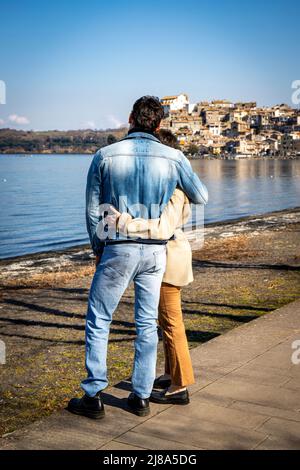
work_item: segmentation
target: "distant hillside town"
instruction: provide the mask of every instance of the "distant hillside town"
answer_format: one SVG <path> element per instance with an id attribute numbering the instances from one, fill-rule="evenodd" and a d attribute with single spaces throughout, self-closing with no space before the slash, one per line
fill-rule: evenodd
<path id="1" fill-rule="evenodd" d="M 238 158 L 252 156 L 266 156 L 286 158 L 295 158 L 300 157 L 300 110 L 292 108 L 286 104 L 282 104 L 270 107 L 258 107 L 256 102 L 243 102 L 233 103 L 227 100 L 215 100 L 208 102 L 204 101 L 193 104 L 189 102 L 189 96 L 183 93 L 175 96 L 166 96 L 161 99 L 165 112 L 165 117 L 161 126 L 170 129 L 178 138 L 180 145 L 187 154 L 198 156 L 205 156 L 212 155 L 225 158 Z"/>

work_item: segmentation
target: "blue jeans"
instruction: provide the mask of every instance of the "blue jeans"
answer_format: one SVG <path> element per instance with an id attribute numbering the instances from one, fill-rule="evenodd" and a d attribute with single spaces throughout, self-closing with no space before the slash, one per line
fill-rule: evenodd
<path id="1" fill-rule="evenodd" d="M 135 354 L 132 378 L 133 391 L 141 398 L 149 398 L 155 377 L 158 335 L 157 334 L 157 321 L 161 282 L 165 270 L 166 258 L 166 247 L 162 245 L 152 245 L 132 243 L 124 243 L 106 246 L 94 276 L 89 296 L 88 308 L 86 322 L 86 368 L 89 376 L 80 385 L 88 396 L 94 396 L 97 392 L 102 390 L 108 385 L 107 376 L 107 347 L 110 324 L 114 313 L 124 292 L 133 279 L 135 290 L 135 320 L 137 337 L 135 341 Z"/>

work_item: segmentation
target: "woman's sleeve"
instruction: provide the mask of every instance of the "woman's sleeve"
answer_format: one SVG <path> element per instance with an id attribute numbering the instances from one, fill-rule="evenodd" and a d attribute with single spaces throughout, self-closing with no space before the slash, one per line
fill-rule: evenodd
<path id="1" fill-rule="evenodd" d="M 175 190 L 175 191 L 159 218 L 153 219 L 133 218 L 128 214 L 122 213 L 119 219 L 118 226 L 119 231 L 131 238 L 156 239 L 161 239 L 166 240 L 171 238 L 177 228 L 182 226 L 186 222 L 187 214 L 190 214 L 189 204 L 185 204 L 186 200 L 184 193 L 179 190 Z"/>

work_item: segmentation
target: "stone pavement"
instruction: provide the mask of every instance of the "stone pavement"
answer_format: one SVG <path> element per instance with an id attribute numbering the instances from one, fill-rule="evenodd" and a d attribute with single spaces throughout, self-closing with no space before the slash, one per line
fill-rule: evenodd
<path id="1" fill-rule="evenodd" d="M 190 390 L 192 395 L 190 406 L 169 406 L 151 405 L 151 416 L 140 418 L 126 411 L 126 400 L 130 384 L 123 382 L 106 390 L 105 396 L 106 408 L 106 419 L 98 421 L 72 415 L 64 410 L 2 438 L 0 442 L 0 449 L 90 449 L 113 450 L 154 449 L 162 450 L 231 449 L 300 449 L 300 364 L 293 364 L 292 357 L 300 362 L 300 299 L 247 324 L 237 328 L 196 348 L 191 351 L 196 374 L 197 382 Z M 292 348 L 292 342 L 299 340 L 298 351 Z"/>

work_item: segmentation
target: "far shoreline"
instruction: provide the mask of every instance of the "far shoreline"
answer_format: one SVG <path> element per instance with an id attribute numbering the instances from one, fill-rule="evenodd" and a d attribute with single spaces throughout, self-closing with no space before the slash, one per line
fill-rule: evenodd
<path id="1" fill-rule="evenodd" d="M 190 160 L 196 161 L 203 160 L 215 160 L 222 161 L 233 160 L 237 161 L 246 160 L 260 160 L 264 161 L 268 160 L 300 160 L 300 155 L 289 156 L 277 155 L 269 155 L 261 156 L 244 154 L 240 155 L 231 154 L 229 155 L 218 155 L 208 154 L 204 156 L 195 156 L 184 154 Z M 25 157 L 36 156 L 93 156 L 100 148 L 94 152 L 50 152 L 52 153 L 44 152 L 20 152 L 0 153 L 0 158 L 4 156 L 23 156 Z"/>

